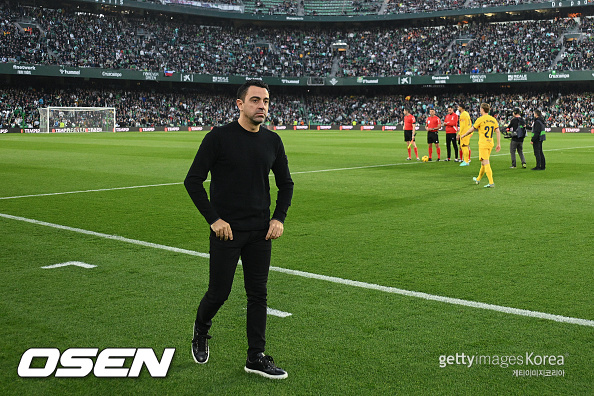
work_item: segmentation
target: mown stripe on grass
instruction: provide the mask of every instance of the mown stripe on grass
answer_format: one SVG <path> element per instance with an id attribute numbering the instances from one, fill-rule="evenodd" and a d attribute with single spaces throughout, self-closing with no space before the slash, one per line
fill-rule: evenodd
<path id="1" fill-rule="evenodd" d="M 132 189 L 178 185 L 183 184 L 183 182 L 173 182 L 171 183 L 167 183 L 144 185 L 117 187 L 111 188 L 95 189 L 72 191 L 64 192 L 46 193 L 5 197 L 0 197 L 0 200 L 48 196 L 49 196 L 95 192 L 100 192 Z M 418 164 L 421 162 L 413 161 L 402 163 L 381 164 L 349 167 L 302 171 L 291 172 L 292 175 L 341 171 L 367 169 L 374 168 Z M 561 148 L 544 150 L 545 152 L 552 151 L 558 151 L 589 148 L 594 148 L 594 146 L 586 146 L 582 147 L 577 147 Z M 491 157 L 500 156 L 509 156 L 509 153 L 492 154 Z M 208 183 L 211 180 L 204 180 Z"/>
<path id="2" fill-rule="evenodd" d="M 272 271 L 306 278 L 326 281 L 334 283 L 412 297 L 421 298 L 427 300 L 488 310 L 527 317 L 531 317 L 565 323 L 594 327 L 594 320 L 583 319 L 551 314 L 484 303 L 429 294 L 421 292 L 410 291 L 402 289 L 346 279 L 277 267 L 270 267 Z M 7 214 L 0 213 L 0 217 L 63 230 L 75 232 L 102 238 L 124 242 L 168 251 L 206 258 L 209 258 L 209 254 L 129 238 L 86 230 Z"/>

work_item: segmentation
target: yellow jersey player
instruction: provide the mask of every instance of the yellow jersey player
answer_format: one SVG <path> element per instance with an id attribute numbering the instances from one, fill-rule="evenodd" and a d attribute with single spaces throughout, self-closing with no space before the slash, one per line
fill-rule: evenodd
<path id="1" fill-rule="evenodd" d="M 490 105 L 486 103 L 481 103 L 480 110 L 481 115 L 475 122 L 473 126 L 469 128 L 467 132 L 461 136 L 461 140 L 476 130 L 479 136 L 479 159 L 481 162 L 481 166 L 478 177 L 472 178 L 478 185 L 483 175 L 486 174 L 489 182 L 485 187 L 494 187 L 492 171 L 489 160 L 492 149 L 494 145 L 493 138 L 493 134 L 496 133 L 497 141 L 496 151 L 499 152 L 501 148 L 500 143 L 500 131 L 498 123 L 496 119 L 489 115 Z"/>
<path id="2" fill-rule="evenodd" d="M 472 126 L 472 122 L 469 113 L 465 109 L 465 105 L 459 103 L 458 108 L 459 114 L 459 127 L 458 138 L 460 141 L 460 157 L 462 161 L 461 166 L 469 166 L 471 150 L 470 152 L 470 138 L 472 137 L 472 133 L 468 136 L 463 139 L 460 138 L 460 135 L 466 132 Z"/>

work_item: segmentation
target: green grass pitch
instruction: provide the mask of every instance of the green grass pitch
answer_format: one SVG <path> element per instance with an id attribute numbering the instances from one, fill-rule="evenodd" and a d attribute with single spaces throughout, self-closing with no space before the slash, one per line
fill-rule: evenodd
<path id="1" fill-rule="evenodd" d="M 307 132 L 281 131 L 296 188 L 282 238 L 273 243 L 273 267 L 269 281 L 269 307 L 293 314 L 287 318 L 268 316 L 267 351 L 289 374 L 288 380 L 274 381 L 245 373 L 245 295 L 239 266 L 232 294 L 213 322 L 209 364 L 195 365 L 190 354 L 191 330 L 197 304 L 207 288 L 208 262 L 206 258 L 105 237 L 116 236 L 208 254 L 208 226 L 190 201 L 182 182 L 204 134 L 200 133 L 43 134 L 0 136 L 0 263 L 2 275 L 0 294 L 0 390 L 7 395 L 59 394 L 324 395 L 498 394 L 591 395 L 594 378 L 594 264 L 593 225 L 594 135 L 549 134 L 544 146 L 548 170 L 509 169 L 509 140 L 491 158 L 496 188 L 486 189 L 471 182 L 479 170 L 475 137 L 471 167 L 460 168 L 456 162 L 422 163 L 407 161 L 402 132 Z M 151 347 L 161 356 L 164 348 L 177 348 L 166 378 L 152 378 L 144 368 L 139 378 L 19 378 L 16 371 L 23 352 L 31 348 Z M 394 293 L 393 288 L 578 319 L 577 324 L 453 304 Z M 560 355 L 564 365 L 495 364 L 495 358 Z M 492 363 L 440 367 L 440 356 L 491 356 Z M 339 283 L 283 272 L 283 268 L 362 283 Z M 46 270 L 40 267 L 76 260 L 98 266 L 89 270 L 74 266 Z M 5 214 L 72 228 L 65 229 L 9 218 Z M 536 164 L 528 141 L 524 144 L 529 168 Z M 427 147 L 420 138 L 419 155 L 426 155 Z M 518 370 L 533 370 L 535 375 L 517 376 Z M 378 285 L 393 289 L 368 289 L 361 285 Z M 555 370 L 563 375 L 545 376 Z"/>

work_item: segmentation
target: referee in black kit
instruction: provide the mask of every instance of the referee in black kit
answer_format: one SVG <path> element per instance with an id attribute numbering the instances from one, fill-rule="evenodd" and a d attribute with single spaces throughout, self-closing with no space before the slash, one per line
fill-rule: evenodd
<path id="1" fill-rule="evenodd" d="M 285 218 L 292 199 L 293 185 L 283 144 L 279 135 L 261 126 L 267 116 L 270 98 L 268 85 L 258 80 L 249 80 L 238 89 L 236 102 L 240 112 L 238 120 L 223 126 L 213 128 L 204 138 L 184 182 L 191 199 L 210 226 L 210 273 L 208 290 L 200 302 L 197 312 L 192 343 L 192 354 L 195 362 L 203 364 L 209 360 L 208 334 L 214 316 L 229 296 L 237 264 L 241 256 L 247 301 L 247 333 L 248 347 L 245 371 L 269 378 L 284 379 L 289 375 L 275 365 L 272 357 L 264 355 L 267 312 L 267 283 L 271 258 L 271 241 L 283 235 Z M 278 191 L 274 214 L 270 216 L 270 194 L 269 175 L 272 169 Z M 210 189 L 210 201 L 203 185 L 210 171 L 211 176 Z"/>

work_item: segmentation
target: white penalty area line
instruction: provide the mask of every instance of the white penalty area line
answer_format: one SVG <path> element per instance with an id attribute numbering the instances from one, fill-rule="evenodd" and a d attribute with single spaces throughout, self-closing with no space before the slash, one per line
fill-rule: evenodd
<path id="1" fill-rule="evenodd" d="M 172 183 L 166 183 L 147 185 L 129 186 L 98 189 L 83 190 L 63 192 L 47 193 L 36 194 L 6 197 L 0 197 L 0 200 L 15 199 L 20 198 L 37 197 L 50 196 L 71 194 L 111 191 L 120 190 L 133 189 L 155 187 L 164 186 L 168 186 L 182 184 L 181 182 L 174 182 Z"/>
<path id="2" fill-rule="evenodd" d="M 277 267 L 271 266 L 271 271 L 312 279 L 320 280 L 349 286 L 378 291 L 445 303 L 481 309 L 528 317 L 530 317 L 583 326 L 594 327 L 594 320 L 590 320 L 563 316 L 540 312 L 514 308 L 478 302 L 423 293 L 352 280 Z M 76 228 L 7 214 L 0 213 L 0 217 L 29 223 L 83 234 L 148 247 L 205 258 L 209 258 L 209 254 L 148 242 Z"/>

